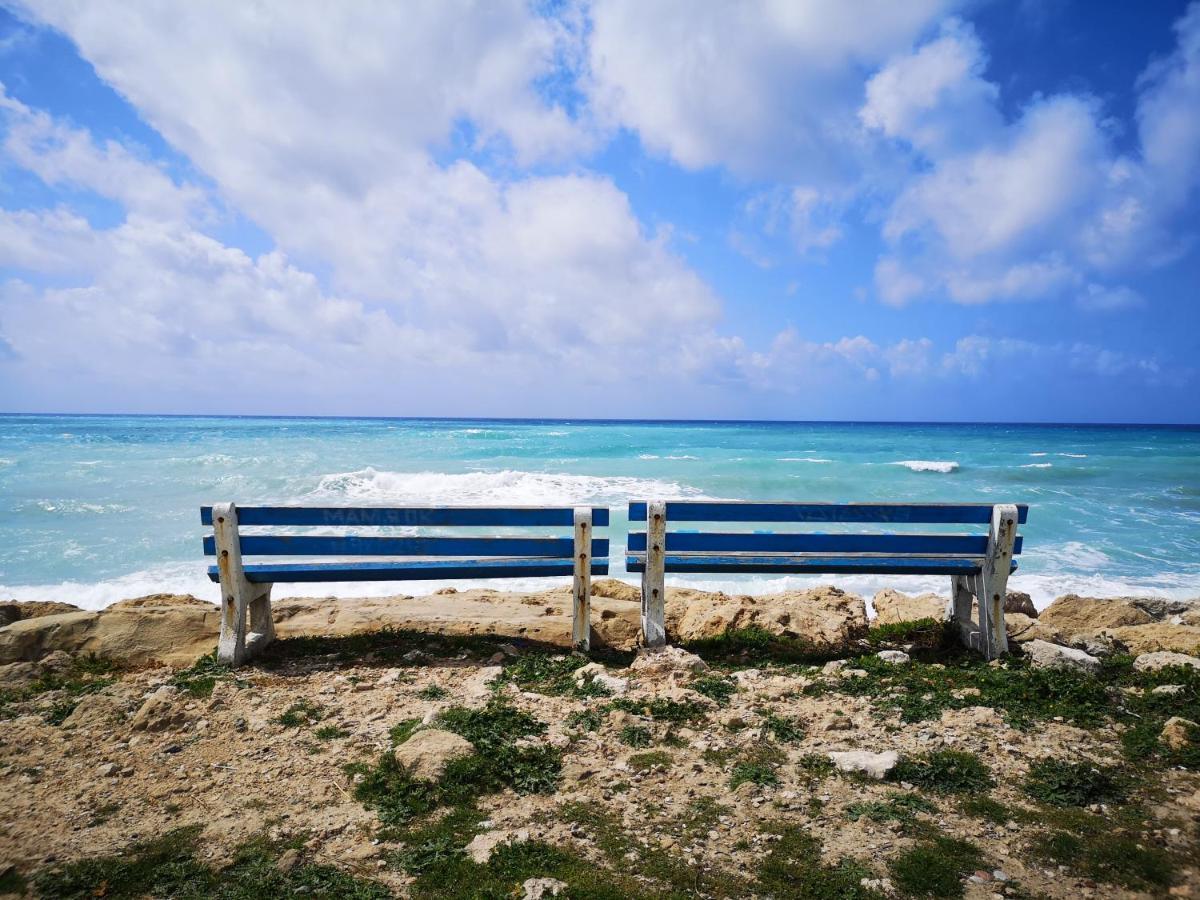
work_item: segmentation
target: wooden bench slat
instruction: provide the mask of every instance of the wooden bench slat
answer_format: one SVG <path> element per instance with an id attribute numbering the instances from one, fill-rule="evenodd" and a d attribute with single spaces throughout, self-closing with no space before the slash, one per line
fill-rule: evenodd
<path id="1" fill-rule="evenodd" d="M 502 577 L 573 576 L 575 562 L 571 559 L 560 560 L 516 559 L 488 559 L 425 560 L 351 563 L 299 563 L 249 564 L 244 566 L 245 578 L 252 583 L 433 580 Z M 592 559 L 591 575 L 608 575 L 609 565 L 608 559 Z M 217 566 L 209 566 L 208 574 L 211 581 L 220 581 Z"/>
<path id="2" fill-rule="evenodd" d="M 826 534 L 809 533 L 777 534 L 766 532 L 740 533 L 725 533 L 682 531 L 671 531 L 666 534 L 665 551 L 756 551 L 764 553 L 793 552 L 831 552 L 835 553 L 874 552 L 894 554 L 920 553 L 942 555 L 982 555 L 987 552 L 987 535 L 875 534 Z M 646 548 L 646 532 L 629 532 L 627 546 L 629 552 L 644 552 Z M 1018 536 L 1013 553 L 1020 553 L 1022 538 Z"/>
<path id="3" fill-rule="evenodd" d="M 574 528 L 574 507 L 361 507 L 237 506 L 238 519 L 241 526 L 380 526 L 407 527 L 490 526 L 560 526 Z M 606 527 L 609 523 L 608 507 L 592 507 L 593 527 Z M 201 524 L 212 526 L 212 506 L 201 506 Z"/>
<path id="4" fill-rule="evenodd" d="M 667 522 L 812 522 L 946 524 L 990 524 L 993 508 L 990 504 L 795 503 L 773 502 L 708 501 L 667 501 L 666 506 Z M 646 521 L 647 505 L 645 501 L 631 501 L 628 506 L 629 521 Z M 1028 505 L 1018 505 L 1019 523 L 1023 524 L 1027 521 Z"/>
<path id="5" fill-rule="evenodd" d="M 414 556 L 507 557 L 572 558 L 574 546 L 574 537 L 413 537 L 274 535 L 243 535 L 239 538 L 242 556 Z M 608 556 L 609 539 L 592 539 L 591 552 L 593 556 Z M 216 554 L 215 538 L 210 535 L 203 538 L 204 555 L 212 556 Z"/>
<path id="6" fill-rule="evenodd" d="M 948 575 L 971 575 L 980 572 L 983 561 L 977 557 L 937 557 L 903 556 L 792 554 L 728 554 L 716 555 L 667 553 L 664 558 L 664 571 L 680 573 L 752 574 L 883 574 Z M 626 567 L 629 572 L 645 571 L 645 554 L 631 554 L 626 557 Z"/>

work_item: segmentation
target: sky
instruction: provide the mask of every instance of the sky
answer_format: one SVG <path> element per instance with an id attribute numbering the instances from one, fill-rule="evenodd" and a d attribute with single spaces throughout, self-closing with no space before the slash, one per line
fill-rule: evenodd
<path id="1" fill-rule="evenodd" d="M 1106 0 L 744 0 L 512 0 L 361 3 L 119 0 L 0 0 L 0 411 L 50 412 L 948 421 L 1200 422 L 1200 2 Z"/>

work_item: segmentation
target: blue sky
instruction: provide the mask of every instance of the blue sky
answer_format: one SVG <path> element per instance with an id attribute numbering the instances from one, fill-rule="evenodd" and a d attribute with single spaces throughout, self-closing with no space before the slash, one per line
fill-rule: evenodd
<path id="1" fill-rule="evenodd" d="M 0 408 L 10 411 L 1038 421 L 1200 421 L 1200 249 L 1200 3 L 954 2 L 649 3 L 628 1 L 379 4 L 123 4 L 37 1 L 0 7 Z"/>

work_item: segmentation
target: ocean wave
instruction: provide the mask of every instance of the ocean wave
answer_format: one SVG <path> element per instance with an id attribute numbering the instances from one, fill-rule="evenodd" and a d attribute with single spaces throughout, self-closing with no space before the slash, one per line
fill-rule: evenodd
<path id="1" fill-rule="evenodd" d="M 785 457 L 783 458 L 778 458 L 777 461 L 784 462 L 803 462 L 823 464 L 832 463 L 832 459 L 813 457 Z"/>
<path id="2" fill-rule="evenodd" d="M 1033 468 L 1041 469 L 1044 468 L 1051 468 L 1053 464 L 1048 462 L 1044 463 L 1037 463 L 1023 464 L 1018 467 L 1021 468 L 1026 469 Z"/>
<path id="3" fill-rule="evenodd" d="M 309 496 L 322 499 L 339 499 L 348 501 L 421 505 L 491 504 L 502 505 L 567 505 L 583 502 L 621 502 L 631 499 L 661 498 L 666 499 L 710 499 L 697 489 L 672 481 L 624 476 L 609 477 L 510 470 L 457 473 L 434 472 L 395 472 L 368 467 L 360 470 L 324 475 Z"/>
<path id="4" fill-rule="evenodd" d="M 1049 454 L 1046 452 L 1032 452 L 1027 455 L 1034 457 L 1043 457 Z"/>
<path id="5" fill-rule="evenodd" d="M 1057 454 L 1058 456 L 1062 457 L 1079 459 L 1088 458 L 1088 454 L 1070 453 L 1064 453 L 1066 452 Z"/>
<path id="6" fill-rule="evenodd" d="M 946 474 L 956 471 L 959 467 L 959 463 L 954 461 L 905 460 L 892 463 L 892 465 L 896 465 L 905 467 L 914 472 L 933 472 Z"/>
<path id="7" fill-rule="evenodd" d="M 100 504 L 68 499 L 40 499 L 27 503 L 21 504 L 15 508 L 15 512 L 38 510 L 42 512 L 63 515 L 100 514 L 127 512 L 132 511 L 133 507 L 114 503 Z"/>

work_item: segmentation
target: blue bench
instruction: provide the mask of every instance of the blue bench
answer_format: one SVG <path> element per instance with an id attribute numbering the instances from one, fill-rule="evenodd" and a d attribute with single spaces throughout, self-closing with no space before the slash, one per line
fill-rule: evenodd
<path id="1" fill-rule="evenodd" d="M 669 501 L 629 502 L 629 532 L 626 564 L 628 571 L 642 573 L 642 637 L 648 646 L 665 643 L 665 573 L 776 574 L 907 574 L 951 576 L 950 616 L 959 626 L 966 645 L 980 650 L 989 660 L 1008 650 L 1003 615 L 1006 582 L 1023 547 L 1016 528 L 1027 521 L 1028 506 L 1008 504 L 916 504 Z M 872 524 L 881 526 L 970 525 L 981 526 L 975 533 L 817 532 L 730 531 L 717 525 L 710 530 L 667 530 L 668 523 L 726 523 L 743 528 L 764 524 Z M 978 623 L 971 622 L 972 600 L 978 600 Z M 644 523 L 645 531 L 632 530 Z"/>
<path id="2" fill-rule="evenodd" d="M 590 578 L 608 573 L 609 539 L 592 537 L 593 528 L 610 524 L 607 508 L 533 507 L 431 507 L 427 508 L 236 506 L 232 502 L 201 507 L 201 523 L 214 529 L 203 541 L 204 553 L 217 559 L 208 570 L 209 578 L 222 586 L 222 613 L 218 658 L 229 665 L 238 665 L 274 638 L 270 601 L 271 585 L 278 582 L 396 581 L 561 576 L 573 576 L 573 646 L 586 651 L 590 646 Z M 343 533 L 346 529 L 401 528 L 405 529 L 494 527 L 549 530 L 550 534 L 508 536 L 472 535 L 395 535 Z M 339 533 L 306 534 L 263 532 L 261 528 L 315 528 Z M 242 527 L 257 529 L 254 533 L 241 534 Z M 269 559 L 247 563 L 246 557 Z"/>

